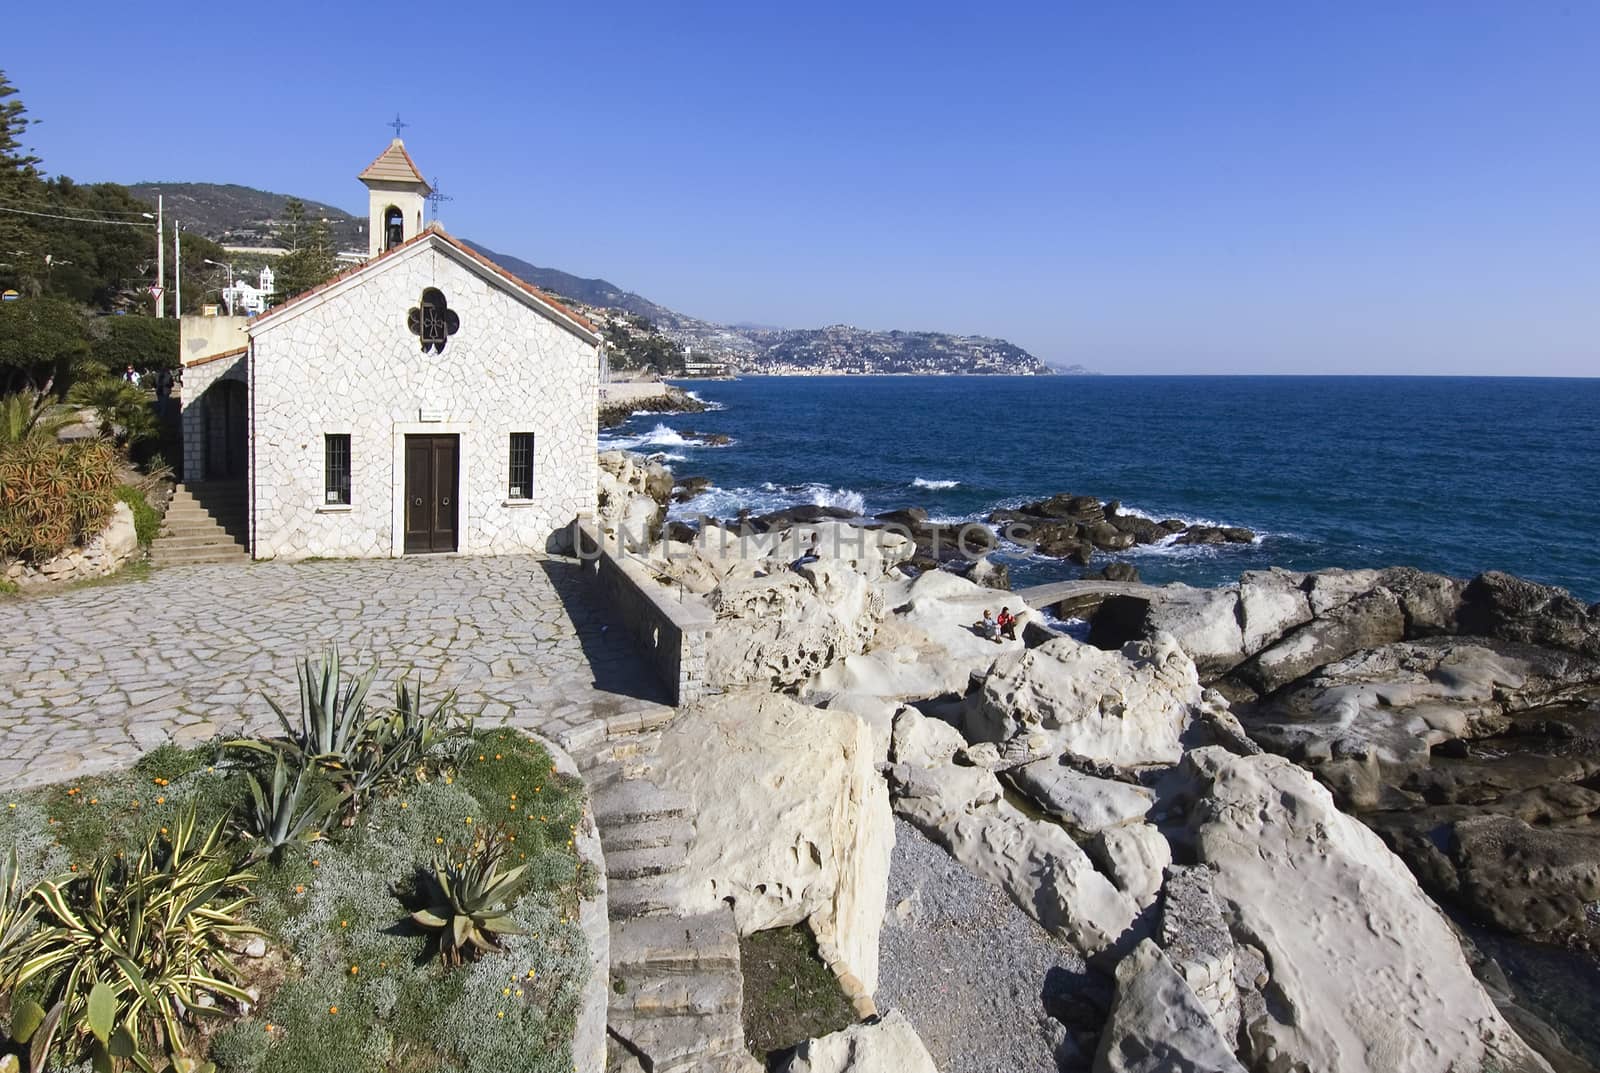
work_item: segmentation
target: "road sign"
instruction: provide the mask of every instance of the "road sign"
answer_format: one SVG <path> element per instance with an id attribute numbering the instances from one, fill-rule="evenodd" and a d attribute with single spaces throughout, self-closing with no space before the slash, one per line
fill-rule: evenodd
<path id="1" fill-rule="evenodd" d="M 164 292 L 162 287 L 153 285 L 148 288 L 149 293 L 155 298 L 159 299 Z"/>
<path id="2" fill-rule="evenodd" d="M 0 293 L 0 301 L 14 301 L 19 300 L 21 296 L 18 291 L 12 289 L 8 289 Z"/>

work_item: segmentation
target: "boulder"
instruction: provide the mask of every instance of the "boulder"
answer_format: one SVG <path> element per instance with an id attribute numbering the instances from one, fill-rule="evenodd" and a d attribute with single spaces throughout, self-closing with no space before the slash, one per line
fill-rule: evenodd
<path id="1" fill-rule="evenodd" d="M 1512 933 L 1535 936 L 1566 934 L 1584 929 L 1590 906 L 1600 901 L 1600 833 L 1588 824 L 1570 828 L 1532 828 L 1525 820 L 1502 815 L 1482 815 L 1463 819 L 1453 825 L 1450 855 L 1456 865 L 1460 900 L 1481 916 Z"/>
<path id="2" fill-rule="evenodd" d="M 709 635 L 707 653 L 707 682 L 728 689 L 752 684 L 781 689 L 800 684 L 837 660 L 862 651 L 871 640 L 882 615 L 882 596 L 865 577 L 840 562 L 823 559 L 795 568 L 751 579 L 724 581 L 711 595 L 711 606 L 721 626 Z"/>
<path id="3" fill-rule="evenodd" d="M 1240 622 L 1239 593 L 1231 588 L 1206 589 L 1180 585 L 1163 587 L 1149 603 L 1142 628 L 1143 635 L 1148 638 L 1160 633 L 1170 634 L 1193 661 L 1201 674 L 1210 677 L 1225 672 L 1245 659 L 1244 642 Z"/>
<path id="4" fill-rule="evenodd" d="M 1172 851 L 1169 843 L 1152 824 L 1136 823 L 1102 830 L 1089 844 L 1088 848 L 1091 858 L 1122 892 L 1128 895 L 1143 910 L 1153 904 L 1161 890 L 1165 871 L 1172 862 Z"/>
<path id="5" fill-rule="evenodd" d="M 844 711 L 823 711 L 771 693 L 728 695 L 680 713 L 663 731 L 651 778 L 662 787 L 688 796 L 696 830 L 684 869 L 674 874 L 676 901 L 687 913 L 711 912 L 729 903 L 741 935 L 807 921 L 819 939 L 828 939 L 869 994 L 877 988 L 879 933 L 884 913 L 894 830 L 887 792 L 874 764 L 871 734 L 859 718 Z"/>
<path id="6" fill-rule="evenodd" d="M 1271 967 L 1264 1008 L 1244 1029 L 1261 1068 L 1329 1073 L 1447 1073 L 1458 1070 L 1548 1071 L 1549 1067 L 1512 1030 L 1473 975 L 1451 927 L 1403 865 L 1364 824 L 1339 812 L 1329 792 L 1290 760 L 1275 756 L 1238 757 L 1216 747 L 1188 753 L 1183 770 L 1191 778 L 1189 832 L 1196 859 L 1214 871 L 1214 887 L 1232 931 L 1260 947 Z"/>
<path id="7" fill-rule="evenodd" d="M 1346 570 L 1329 569 L 1312 573 L 1306 577 L 1305 586 L 1314 617 L 1323 617 L 1337 607 L 1349 602 L 1357 596 L 1370 592 L 1381 583 L 1382 572 L 1374 569 Z"/>
<path id="8" fill-rule="evenodd" d="M 1577 652 L 1592 657 L 1600 657 L 1600 619 L 1564 589 L 1542 585 L 1499 572 L 1488 572 L 1475 577 L 1463 590 L 1460 618 L 1462 632 Z"/>
<path id="9" fill-rule="evenodd" d="M 1338 605 L 1253 656 L 1234 671 L 1235 675 L 1260 694 L 1266 695 L 1318 668 L 1342 659 L 1358 651 L 1400 641 L 1405 635 L 1405 620 L 1395 596 L 1386 589 L 1379 588 Z"/>
<path id="10" fill-rule="evenodd" d="M 1131 564 L 1123 562 L 1113 562 L 1108 564 L 1095 573 L 1085 575 L 1085 579 L 1096 579 L 1112 581 L 1133 583 L 1138 584 L 1141 580 L 1139 570 Z"/>
<path id="11" fill-rule="evenodd" d="M 1023 765 L 1008 771 L 1007 781 L 1046 814 L 1060 821 L 1072 832 L 1084 838 L 1110 828 L 1143 821 L 1155 799 L 1149 790 L 1127 783 L 1094 777 L 1062 764 L 1058 758 L 1048 758 Z"/>
<path id="12" fill-rule="evenodd" d="M 1153 942 L 1146 938 L 1116 967 L 1116 999 L 1102 1034 L 1093 1069 L 1097 1073 L 1247 1073 L 1223 1035 L 1217 1029 L 1205 1008 L 1165 953 Z"/>
<path id="13" fill-rule="evenodd" d="M 1303 576 L 1275 569 L 1242 574 L 1239 586 L 1240 614 L 1243 652 L 1247 655 L 1253 655 L 1274 643 L 1290 630 L 1310 621 L 1312 617 L 1310 602 L 1302 588 Z"/>
<path id="14" fill-rule="evenodd" d="M 975 741 L 1004 741 L 1020 733 L 1039 731 L 1051 738 L 1052 750 L 1124 770 L 1175 763 L 1181 754 L 1181 738 L 1202 695 L 1194 664 L 1171 637 L 1161 636 L 1146 642 L 1132 642 L 1120 652 L 1106 652 L 1061 636 L 1036 648 L 1002 655 L 967 702 L 964 730 Z"/>
<path id="15" fill-rule="evenodd" d="M 780 1073 L 938 1073 L 933 1061 L 914 1029 L 901 1013 L 892 1010 L 881 1018 L 801 1043 L 791 1054 L 779 1059 L 775 1069 Z"/>
<path id="16" fill-rule="evenodd" d="M 1383 586 L 1397 596 L 1405 621 L 1405 638 L 1410 639 L 1457 633 L 1460 628 L 1459 618 L 1466 584 L 1459 580 L 1406 567 L 1383 571 Z"/>
<path id="17" fill-rule="evenodd" d="M 1070 942 L 1088 955 L 1109 947 L 1124 935 L 1139 913 L 1137 904 L 1102 874 L 1061 826 L 1029 817 L 1007 801 L 997 777 L 986 769 L 957 765 L 955 755 L 966 743 L 953 727 L 907 708 L 896 717 L 890 778 L 896 792 L 895 809 L 973 873 L 997 885 L 1021 908 L 1048 930 Z"/>

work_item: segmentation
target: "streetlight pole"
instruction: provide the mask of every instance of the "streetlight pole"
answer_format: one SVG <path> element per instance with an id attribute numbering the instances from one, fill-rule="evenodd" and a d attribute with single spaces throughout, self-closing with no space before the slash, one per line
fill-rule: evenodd
<path id="1" fill-rule="evenodd" d="M 174 267 L 175 282 L 174 295 L 174 315 L 181 318 L 182 314 L 181 295 L 181 226 L 175 222 L 174 231 L 174 242 L 175 246 Z"/>
<path id="2" fill-rule="evenodd" d="M 158 194 L 157 224 L 156 228 L 158 240 L 158 279 L 156 299 L 156 315 L 158 319 L 164 317 L 165 305 L 164 301 L 165 281 L 163 202 L 163 195 Z"/>
<path id="3" fill-rule="evenodd" d="M 223 293 L 229 316 L 233 316 L 233 304 L 234 300 L 233 285 L 233 265 L 229 263 L 219 262 L 209 259 L 203 259 L 203 263 L 227 269 L 228 275 L 228 289 Z"/>

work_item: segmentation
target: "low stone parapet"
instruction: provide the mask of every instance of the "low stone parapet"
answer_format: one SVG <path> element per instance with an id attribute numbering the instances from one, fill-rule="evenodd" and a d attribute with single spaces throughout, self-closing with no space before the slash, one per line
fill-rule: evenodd
<path id="1" fill-rule="evenodd" d="M 127 504 L 119 501 L 115 505 L 111 517 L 103 531 L 82 546 L 69 548 L 43 563 L 32 564 L 17 560 L 0 564 L 0 576 L 22 589 L 31 589 L 106 576 L 115 573 L 139 554 L 140 548 L 133 513 Z"/>
<path id="2" fill-rule="evenodd" d="M 623 622 L 677 705 L 693 704 L 705 695 L 708 639 L 717 622 L 711 610 L 697 599 L 686 599 L 659 583 L 646 565 L 623 551 L 615 541 L 606 539 L 587 519 L 575 523 L 575 549 L 586 573 L 600 587 L 608 604 Z"/>

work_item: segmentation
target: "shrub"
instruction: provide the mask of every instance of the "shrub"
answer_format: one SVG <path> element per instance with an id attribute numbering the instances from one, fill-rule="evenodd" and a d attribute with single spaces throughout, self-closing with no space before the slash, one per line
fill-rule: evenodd
<path id="1" fill-rule="evenodd" d="M 115 502 L 120 458 L 112 445 L 101 440 L 65 445 L 43 438 L 31 437 L 16 443 L 0 446 L 0 557 L 42 561 L 96 534 L 107 522 Z"/>
<path id="2" fill-rule="evenodd" d="M 160 431 L 150 400 L 142 389 L 121 379 L 110 377 L 102 377 L 74 385 L 67 395 L 69 404 L 94 409 L 101 436 L 125 444 L 131 444 L 156 437 Z"/>
<path id="3" fill-rule="evenodd" d="M 133 514 L 138 541 L 143 546 L 149 546 L 159 534 L 161 517 L 149 503 L 143 493 L 130 485 L 121 485 L 116 493 L 118 499 L 129 506 Z"/>

